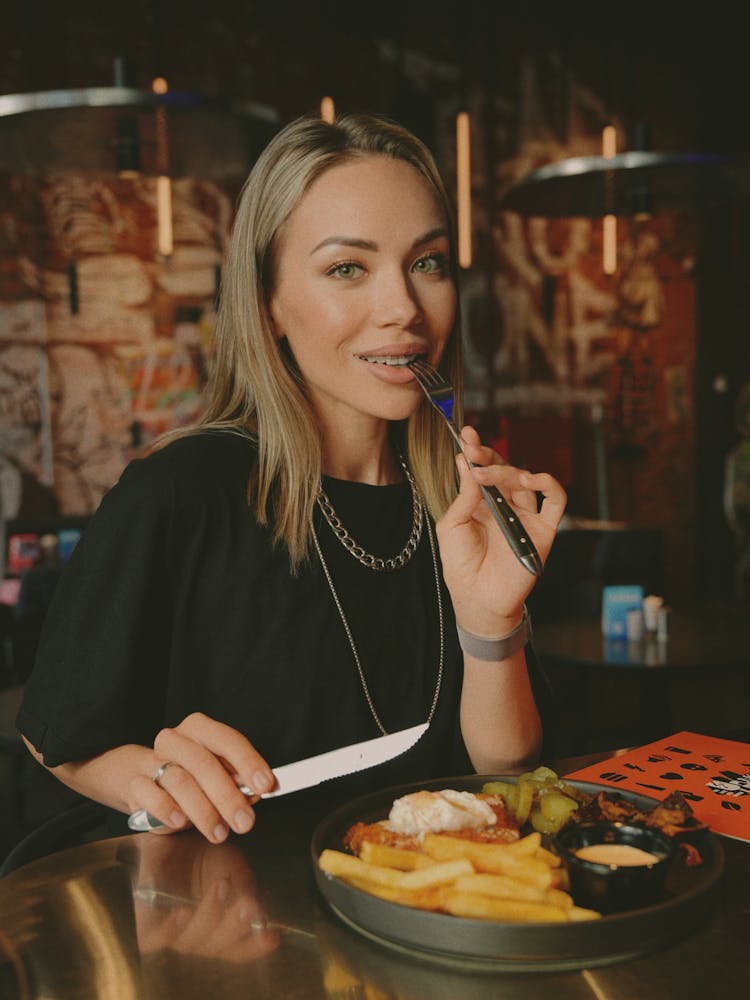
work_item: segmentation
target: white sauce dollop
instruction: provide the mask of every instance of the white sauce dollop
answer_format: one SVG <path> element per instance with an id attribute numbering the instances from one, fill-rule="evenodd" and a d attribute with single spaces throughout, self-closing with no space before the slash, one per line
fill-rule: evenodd
<path id="1" fill-rule="evenodd" d="M 495 825 L 498 818 L 490 806 L 472 793 L 448 789 L 437 792 L 419 791 L 394 800 L 387 823 L 388 828 L 397 833 L 420 836 L 427 832 L 435 833 L 460 830 L 469 828 L 474 829 Z"/>

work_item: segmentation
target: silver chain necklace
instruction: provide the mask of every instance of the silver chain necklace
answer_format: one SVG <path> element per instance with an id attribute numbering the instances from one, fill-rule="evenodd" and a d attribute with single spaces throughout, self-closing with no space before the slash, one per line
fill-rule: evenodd
<path id="1" fill-rule="evenodd" d="M 345 614 L 337 593 L 327 564 L 324 558 L 315 529 L 313 524 L 312 533 L 314 543 L 330 589 L 350 645 L 357 668 L 361 685 L 372 715 L 381 733 L 387 736 L 387 731 L 383 725 L 374 706 L 354 640 Z M 427 721 L 428 725 L 432 721 L 438 701 L 442 680 L 444 664 L 444 617 L 435 543 L 429 519 L 424 513 L 420 499 L 419 504 L 422 514 L 422 520 L 426 520 L 432 558 L 435 582 L 439 623 L 439 665 L 436 685 Z M 416 493 L 416 487 L 412 486 L 413 494 Z M 411 476 L 407 472 L 411 484 Z"/>
<path id="2" fill-rule="evenodd" d="M 375 571 L 391 571 L 402 568 L 410 561 L 421 539 L 424 517 L 424 509 L 412 475 L 403 458 L 398 456 L 411 490 L 413 514 L 411 532 L 403 549 L 396 556 L 386 559 L 372 555 L 355 541 L 341 522 L 327 494 L 320 487 L 316 500 L 326 520 L 334 534 L 348 552 L 362 564 Z"/>

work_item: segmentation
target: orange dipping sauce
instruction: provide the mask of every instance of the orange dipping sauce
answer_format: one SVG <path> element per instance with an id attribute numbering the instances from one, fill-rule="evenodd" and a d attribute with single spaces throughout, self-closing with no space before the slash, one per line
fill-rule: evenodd
<path id="1" fill-rule="evenodd" d="M 622 844 L 593 844 L 582 847 L 575 851 L 575 855 L 582 860 L 614 867 L 628 867 L 648 865 L 658 862 L 660 857 L 652 853 L 630 845 Z"/>

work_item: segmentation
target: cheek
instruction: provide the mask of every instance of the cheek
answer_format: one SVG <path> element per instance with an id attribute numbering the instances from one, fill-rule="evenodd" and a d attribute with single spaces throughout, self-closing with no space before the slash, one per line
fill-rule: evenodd
<path id="1" fill-rule="evenodd" d="M 458 298 L 454 288 L 446 291 L 445 295 L 436 300 L 432 312 L 432 319 L 435 326 L 440 328 L 446 335 L 450 333 L 455 323 L 458 304 Z"/>
<path id="2" fill-rule="evenodd" d="M 278 326 L 288 338 L 290 342 L 297 345 L 302 350 L 309 348 L 320 350 L 346 340 L 355 333 L 361 324 L 355 312 L 354 303 L 331 300 L 320 296 L 310 296 L 293 303 L 287 301 L 284 308 L 277 312 L 280 318 Z"/>

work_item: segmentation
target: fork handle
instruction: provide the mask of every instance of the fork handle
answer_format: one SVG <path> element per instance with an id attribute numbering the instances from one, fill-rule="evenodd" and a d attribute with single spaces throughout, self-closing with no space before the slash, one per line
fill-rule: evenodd
<path id="1" fill-rule="evenodd" d="M 495 519 L 514 553 L 523 566 L 531 573 L 536 576 L 542 576 L 543 564 L 531 539 L 517 515 L 500 491 L 496 487 L 478 484 L 483 496 Z"/>
<path id="2" fill-rule="evenodd" d="M 528 533 L 520 520 L 503 495 L 496 487 L 478 484 L 486 503 L 514 553 L 523 566 L 536 577 L 541 576 L 543 569 L 543 563 Z M 452 421 L 445 420 L 450 432 L 461 452 L 465 455 L 465 449 L 463 439 Z M 476 463 L 469 462 L 471 467 L 476 467 Z"/>

